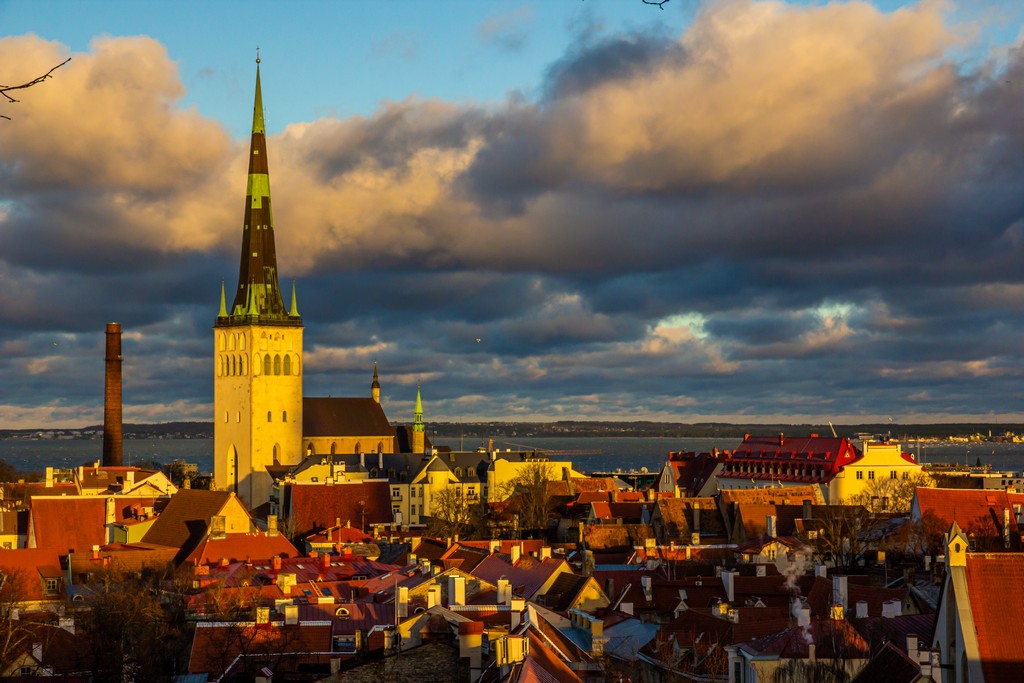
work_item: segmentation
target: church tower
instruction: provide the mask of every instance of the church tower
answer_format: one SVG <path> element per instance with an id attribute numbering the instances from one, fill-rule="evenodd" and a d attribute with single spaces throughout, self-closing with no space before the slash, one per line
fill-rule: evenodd
<path id="1" fill-rule="evenodd" d="M 376 359 L 374 362 L 373 378 L 371 386 L 371 396 L 374 401 L 379 404 L 380 402 L 380 386 L 378 377 L 377 364 Z"/>
<path id="2" fill-rule="evenodd" d="M 220 308 L 214 328 L 216 365 L 214 385 L 215 463 L 214 480 L 217 489 L 234 491 L 246 505 L 253 508 L 269 500 L 272 480 L 266 468 L 275 465 L 296 465 L 302 460 L 302 411 L 303 325 L 297 309 L 294 282 L 292 286 L 290 310 L 286 308 L 279 287 L 258 57 L 255 96 L 238 284 L 229 310 L 222 282 Z"/>
<path id="3" fill-rule="evenodd" d="M 421 454 L 425 453 L 425 426 L 423 418 L 423 411 L 420 390 L 418 385 L 414 411 L 414 419 L 412 439 L 412 453 Z"/>

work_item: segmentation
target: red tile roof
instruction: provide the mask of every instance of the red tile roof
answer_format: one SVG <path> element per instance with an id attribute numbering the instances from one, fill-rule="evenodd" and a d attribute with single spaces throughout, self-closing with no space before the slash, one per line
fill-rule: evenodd
<path id="1" fill-rule="evenodd" d="M 286 517 L 291 520 L 294 535 L 300 536 L 315 530 L 333 527 L 339 518 L 342 525 L 347 523 L 358 529 L 367 529 L 373 524 L 393 522 L 389 484 L 385 481 L 366 481 L 335 484 L 284 484 L 282 493 L 285 503 Z"/>
<path id="2" fill-rule="evenodd" d="M 967 558 L 966 573 L 968 597 L 976 630 L 985 682 L 989 683 L 1019 681 L 1021 671 L 1024 667 L 1024 650 L 1020 647 L 1024 639 L 1024 621 L 1019 612 L 1020 606 L 1024 604 L 1024 553 L 996 553 L 992 554 L 968 553 Z"/>
<path id="3" fill-rule="evenodd" d="M 781 435 L 771 437 L 747 436 L 735 450 L 727 454 L 726 465 L 717 477 L 763 480 L 767 481 L 828 483 L 845 466 L 860 460 L 864 456 L 846 439 L 813 435 L 806 437 L 789 437 Z"/>
<path id="4" fill-rule="evenodd" d="M 996 537 L 1001 536 L 1005 509 L 1009 511 L 1010 533 L 1016 533 L 1018 528 L 1014 506 L 1024 506 L 1024 493 L 1010 493 L 1002 489 L 959 489 L 917 488 L 916 493 L 915 515 L 919 515 L 919 519 L 929 515 L 934 516 L 941 528 L 948 529 L 954 519 L 966 533 L 978 536 Z"/>
<path id="5" fill-rule="evenodd" d="M 291 543 L 281 534 L 269 535 L 260 531 L 248 533 L 227 533 L 223 539 L 216 539 L 206 536 L 185 560 L 185 564 L 216 564 L 223 561 L 232 562 L 266 560 L 275 557 L 295 557 L 300 554 Z"/>
<path id="6" fill-rule="evenodd" d="M 36 496 L 30 500 L 30 534 L 34 535 L 35 547 L 55 549 L 63 553 L 90 551 L 93 545 L 103 545 L 107 542 L 106 517 L 106 501 L 105 497 L 82 496 L 40 497 Z"/>
<path id="7" fill-rule="evenodd" d="M 51 577 L 56 572 L 56 578 L 61 576 L 61 552 L 53 549 L 14 549 L 10 550 L 0 550 L 0 573 L 7 577 L 2 588 L 4 599 L 27 600 L 61 599 L 63 595 L 49 596 L 44 594 L 43 577 Z M 6 594 L 10 591 L 9 598 Z"/>
<path id="8" fill-rule="evenodd" d="M 189 673 L 219 674 L 226 671 L 238 655 L 245 654 L 268 662 L 271 669 L 276 673 L 300 670 L 301 665 L 324 662 L 323 657 L 318 657 L 310 653 L 330 653 L 332 648 L 332 627 L 330 623 L 321 623 L 289 625 L 274 623 L 263 624 L 245 623 L 228 624 L 201 622 L 196 627 L 189 666 Z"/>

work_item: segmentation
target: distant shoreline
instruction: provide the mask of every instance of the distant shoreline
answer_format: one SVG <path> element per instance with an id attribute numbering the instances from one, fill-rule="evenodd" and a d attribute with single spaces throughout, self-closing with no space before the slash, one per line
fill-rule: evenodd
<path id="1" fill-rule="evenodd" d="M 813 433 L 829 436 L 833 428 L 839 437 L 854 438 L 860 436 L 887 437 L 902 441 L 919 439 L 938 440 L 1013 441 L 1015 436 L 1024 440 L 1024 423 L 999 423 L 880 424 L 876 423 L 829 425 L 765 423 L 732 424 L 728 423 L 681 423 L 642 421 L 585 421 L 517 422 L 486 421 L 482 422 L 428 422 L 429 435 L 444 438 L 541 438 L 572 437 L 719 438 L 742 439 L 745 434 L 777 434 L 803 435 Z M 213 439 L 214 422 L 172 422 L 155 424 L 123 424 L 123 435 L 126 440 L 153 439 Z M 102 438 L 102 424 L 77 429 L 72 428 L 0 429 L 0 440 L 89 440 Z"/>

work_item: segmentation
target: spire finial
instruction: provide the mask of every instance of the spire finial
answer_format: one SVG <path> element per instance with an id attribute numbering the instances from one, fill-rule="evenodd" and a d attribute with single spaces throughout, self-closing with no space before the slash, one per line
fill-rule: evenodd
<path id="1" fill-rule="evenodd" d="M 218 317 L 226 317 L 227 315 L 226 305 L 225 288 L 225 284 L 222 278 L 220 300 L 220 306 L 219 310 Z"/>
<path id="2" fill-rule="evenodd" d="M 256 62 L 258 65 L 261 61 L 260 56 L 260 49 L 258 45 L 256 48 Z"/>

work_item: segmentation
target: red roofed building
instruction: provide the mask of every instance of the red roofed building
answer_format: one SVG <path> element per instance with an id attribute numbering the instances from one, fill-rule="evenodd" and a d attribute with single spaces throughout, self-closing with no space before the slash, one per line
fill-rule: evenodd
<path id="1" fill-rule="evenodd" d="M 720 489 L 782 488 L 811 485 L 820 487 L 827 503 L 841 503 L 869 489 L 873 484 L 884 479 L 907 479 L 921 472 L 921 467 L 895 443 L 865 443 L 863 453 L 853 446 L 847 438 L 823 437 L 815 434 L 805 437 L 794 437 L 780 434 L 772 437 L 746 435 L 742 443 L 731 453 L 727 451 L 725 465 L 717 476 Z"/>
<path id="2" fill-rule="evenodd" d="M 55 609 L 63 604 L 67 596 L 62 571 L 60 553 L 52 549 L 17 549 L 0 551 L 0 602 L 7 604 L 17 604 L 20 608 L 45 609 Z"/>
<path id="3" fill-rule="evenodd" d="M 297 537 L 340 524 L 347 525 L 368 533 L 374 525 L 390 524 L 394 521 L 390 499 L 390 486 L 387 480 L 370 480 L 335 483 L 311 483 L 285 482 L 280 484 L 282 528 L 290 529 L 293 536 Z"/>
<path id="4" fill-rule="evenodd" d="M 155 499 L 144 499 L 136 497 L 108 496 L 34 496 L 30 499 L 27 547 L 56 549 L 63 553 L 74 552 L 86 552 L 96 545 L 102 546 L 115 540 L 115 526 L 135 520 L 139 513 L 139 504 L 148 502 L 150 510 L 155 503 Z"/>
<path id="5" fill-rule="evenodd" d="M 221 535 L 208 534 L 196 547 L 186 559 L 184 563 L 194 565 L 206 565 L 255 560 L 268 560 L 274 557 L 290 558 L 298 556 L 298 551 L 283 535 L 273 532 L 254 531 L 247 533 L 228 533 Z"/>
<path id="6" fill-rule="evenodd" d="M 726 455 L 716 448 L 710 453 L 678 452 L 670 452 L 655 487 L 658 492 L 671 494 L 675 497 L 701 497 L 714 495 L 718 489 L 717 476 L 723 469 L 727 460 Z"/>
<path id="7" fill-rule="evenodd" d="M 911 507 L 911 519 L 924 523 L 926 531 L 936 533 L 949 529 L 954 521 L 965 532 L 973 550 L 1021 549 L 1021 526 L 1024 521 L 1024 494 L 1004 490 L 917 488 Z"/>
<path id="8" fill-rule="evenodd" d="M 1024 665 L 1024 650 L 1020 647 L 1024 639 L 1024 615 L 1019 608 L 1024 602 L 1024 554 L 1015 552 L 989 553 L 970 553 L 968 535 L 954 521 L 946 538 L 946 575 L 941 594 L 934 635 L 931 640 L 932 649 L 938 651 L 941 667 L 949 672 L 948 680 L 993 683 L 1020 681 Z"/>
<path id="9" fill-rule="evenodd" d="M 332 656 L 332 623 L 323 621 L 289 624 L 268 621 L 263 623 L 249 622 L 202 622 L 197 624 L 189 664 L 189 673 L 205 674 L 218 680 L 224 673 L 239 677 L 246 673 L 252 676 L 266 667 L 276 675 L 303 671 L 329 674 Z"/>

